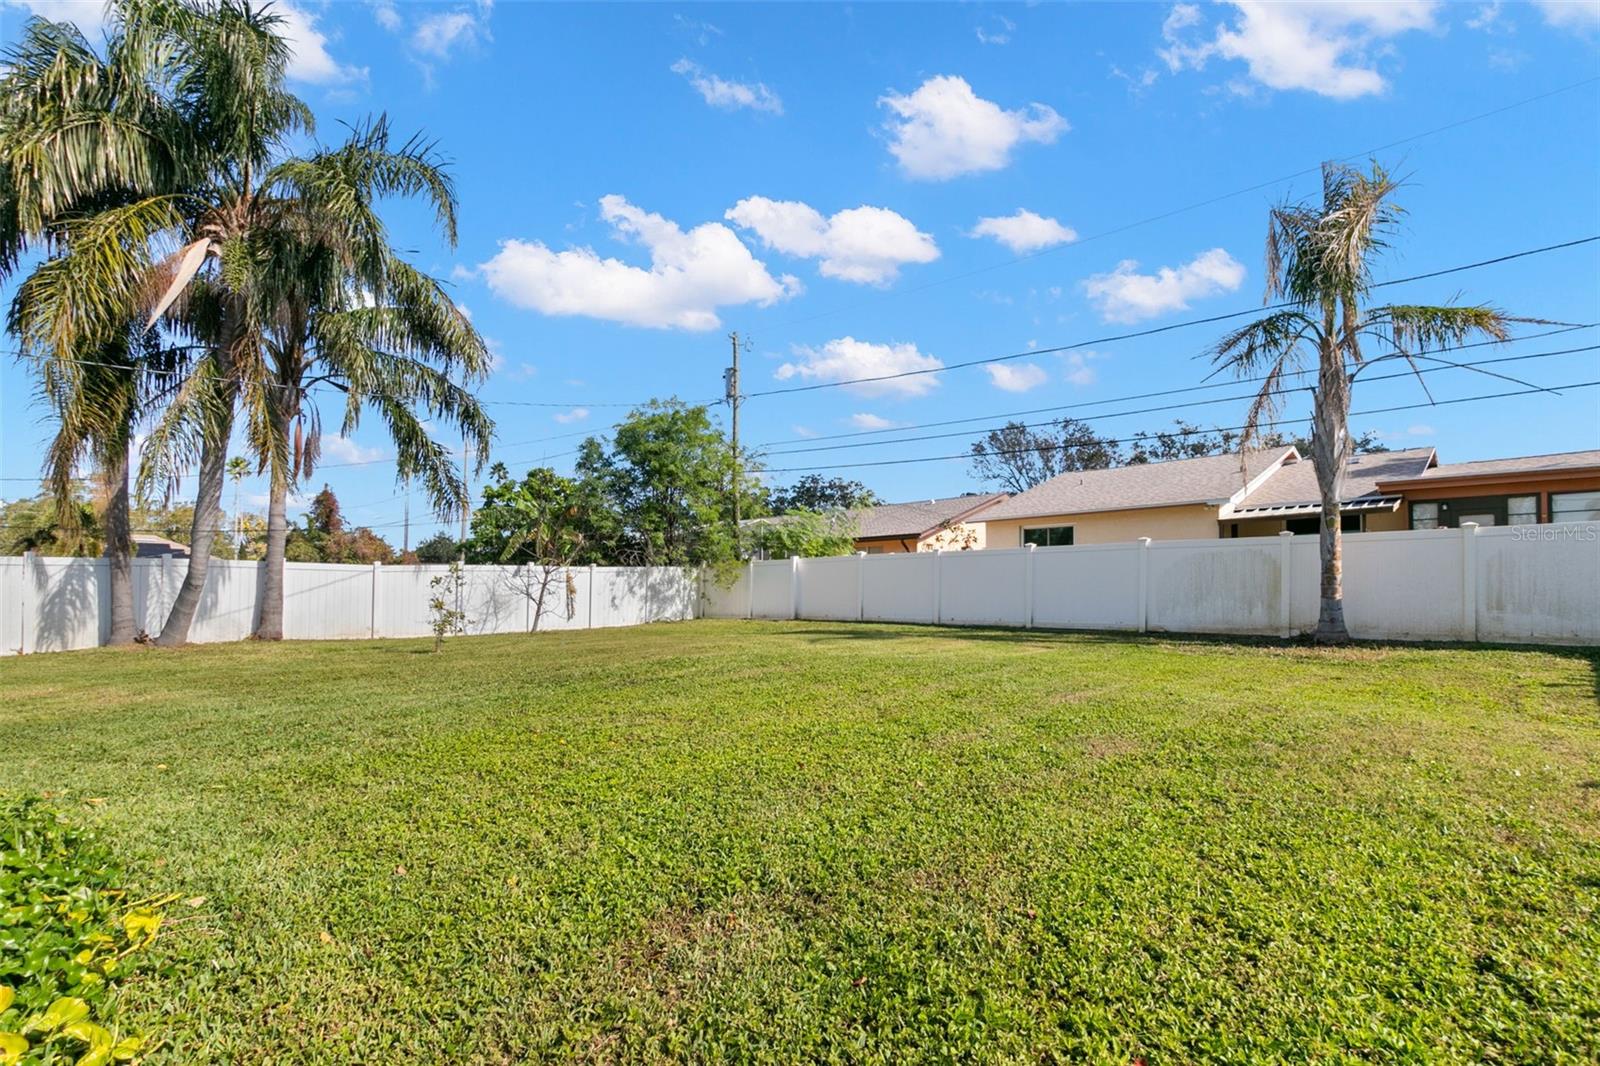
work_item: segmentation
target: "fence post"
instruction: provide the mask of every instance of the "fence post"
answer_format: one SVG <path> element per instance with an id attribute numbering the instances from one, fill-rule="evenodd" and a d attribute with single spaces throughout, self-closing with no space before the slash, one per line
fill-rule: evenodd
<path id="1" fill-rule="evenodd" d="M 800 558 L 792 555 L 790 559 L 791 569 L 790 581 L 791 605 L 791 621 L 800 619 L 801 599 L 800 576 Z"/>
<path id="2" fill-rule="evenodd" d="M 1462 547 L 1462 583 L 1463 629 L 1464 639 L 1474 642 L 1478 640 L 1477 594 L 1478 590 L 1477 571 L 1477 537 L 1479 526 L 1476 522 L 1462 522 L 1460 528 Z"/>
<path id="3" fill-rule="evenodd" d="M 1025 628 L 1031 629 L 1034 624 L 1036 595 L 1034 581 L 1036 544 L 1030 543 L 1026 545 L 1025 564 L 1025 607 L 1024 611 L 1025 619 Z"/>
<path id="4" fill-rule="evenodd" d="M 381 561 L 374 561 L 371 565 L 370 617 L 369 639 L 376 639 L 377 635 L 379 612 L 379 593 Z"/>
<path id="5" fill-rule="evenodd" d="M 30 625 L 30 616 L 34 607 L 30 594 L 30 587 L 34 579 L 34 571 L 38 561 L 37 553 L 31 549 L 24 552 L 22 558 L 23 562 L 21 586 L 19 594 L 19 654 L 28 654 L 28 638 L 30 631 L 37 629 L 36 625 Z"/>
<path id="6" fill-rule="evenodd" d="M 943 548 L 937 548 L 934 553 L 933 580 L 933 624 L 937 625 L 942 624 L 942 590 Z"/>
<path id="7" fill-rule="evenodd" d="M 594 607 L 597 572 L 595 564 L 588 564 L 588 584 L 587 599 L 586 628 L 592 629 L 594 625 Z"/>
<path id="8" fill-rule="evenodd" d="M 858 606 L 857 617 L 858 621 L 864 621 L 865 595 L 864 582 L 867 553 L 863 551 L 857 553 L 857 594 Z"/>
<path id="9" fill-rule="evenodd" d="M 1278 612 L 1280 621 L 1279 634 L 1282 638 L 1293 637 L 1292 618 L 1292 582 L 1293 532 L 1285 530 L 1279 532 L 1280 544 L 1280 591 Z"/>
<path id="10" fill-rule="evenodd" d="M 744 620 L 747 622 L 756 617 L 756 560 L 747 558 L 744 565 Z"/>
<path id="11" fill-rule="evenodd" d="M 1138 633 L 1148 632 L 1149 547 L 1152 539 L 1148 537 L 1140 537 L 1138 541 L 1138 568 L 1137 593 L 1138 597 L 1137 620 Z"/>

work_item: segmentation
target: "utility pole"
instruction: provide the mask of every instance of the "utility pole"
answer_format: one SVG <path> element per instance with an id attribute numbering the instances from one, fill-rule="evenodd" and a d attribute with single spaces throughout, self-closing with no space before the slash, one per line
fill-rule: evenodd
<path id="1" fill-rule="evenodd" d="M 468 534 L 468 527 L 471 509 L 470 498 L 471 487 L 468 472 L 468 450 L 467 439 L 463 435 L 462 448 L 462 469 L 463 485 L 465 489 L 465 498 L 461 511 L 459 544 L 460 550 L 460 562 L 465 565 L 465 546 Z"/>
<path id="2" fill-rule="evenodd" d="M 737 331 L 729 334 L 732 350 L 732 365 L 725 372 L 725 398 L 731 409 L 731 438 L 733 457 L 733 470 L 732 485 L 733 493 L 732 510 L 736 536 L 740 520 L 741 506 L 740 499 L 741 495 L 742 463 L 739 448 L 740 368 L 740 354 L 741 342 Z"/>
<path id="3" fill-rule="evenodd" d="M 410 494 L 409 483 L 407 483 L 406 491 L 404 501 L 404 517 L 403 548 L 402 555 L 409 554 L 409 548 Z"/>

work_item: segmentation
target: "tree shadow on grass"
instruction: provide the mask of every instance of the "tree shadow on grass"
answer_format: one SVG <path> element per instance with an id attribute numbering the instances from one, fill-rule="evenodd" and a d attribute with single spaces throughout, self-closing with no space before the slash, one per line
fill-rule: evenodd
<path id="1" fill-rule="evenodd" d="M 999 626 L 956 626 L 909 623 L 836 623 L 780 624 L 782 635 L 803 637 L 815 641 L 852 641 L 891 642 L 899 640 L 941 638 L 970 642 L 991 642 L 1017 647 L 1063 647 L 1090 644 L 1209 648 L 1301 649 L 1313 653 L 1317 647 L 1306 637 L 1284 639 L 1265 636 L 1152 632 L 1148 633 L 1108 630 L 1022 629 Z M 1587 680 L 1551 679 L 1547 684 L 1551 689 L 1585 688 L 1593 698 L 1600 718 L 1600 648 L 1563 645 L 1440 642 L 1357 641 L 1342 648 L 1328 649 L 1329 655 L 1338 655 L 1350 649 L 1373 651 L 1462 651 L 1539 653 L 1573 661 L 1582 668 L 1587 666 Z"/>

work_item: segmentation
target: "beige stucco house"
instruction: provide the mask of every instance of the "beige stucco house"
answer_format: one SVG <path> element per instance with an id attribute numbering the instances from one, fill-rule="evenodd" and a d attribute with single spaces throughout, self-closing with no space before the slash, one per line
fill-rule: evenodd
<path id="1" fill-rule="evenodd" d="M 1315 534 L 1320 524 L 1320 499 L 1314 465 L 1292 446 L 1239 454 L 1067 473 L 985 509 L 986 547 L 1005 548 L 1122 542 L 1144 537 L 1161 540 L 1274 535 L 1282 531 Z M 1341 509 L 1343 529 L 1350 532 L 1431 528 L 1470 520 L 1485 525 L 1600 519 L 1600 450 L 1442 465 L 1432 447 L 1357 455 L 1348 462 Z"/>
<path id="2" fill-rule="evenodd" d="M 871 507 L 859 512 L 855 550 L 873 554 L 942 550 L 977 550 L 986 546 L 986 526 L 984 517 L 991 508 L 1007 498 L 1005 493 L 967 495 Z"/>

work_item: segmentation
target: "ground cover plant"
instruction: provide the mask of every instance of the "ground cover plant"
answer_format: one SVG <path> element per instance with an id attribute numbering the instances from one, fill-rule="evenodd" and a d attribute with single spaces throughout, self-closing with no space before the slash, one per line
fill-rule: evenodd
<path id="1" fill-rule="evenodd" d="M 122 873 L 108 849 L 88 833 L 75 828 L 38 799 L 11 799 L 0 806 L 0 1065 L 45 1066 L 55 1063 L 95 1066 L 134 1062 L 147 1045 L 144 1035 L 120 1033 L 115 1017 L 115 988 L 140 965 L 137 956 L 153 944 L 162 925 L 164 909 L 177 898 L 171 895 L 138 898 L 123 883 Z"/>
<path id="2" fill-rule="evenodd" d="M 150 949 L 172 976 L 129 983 L 119 1007 L 124 1025 L 162 1032 L 150 1062 L 697 1060 L 1236 1062 L 1588 1062 L 1600 1057 L 1600 717 L 1594 651 L 1371 647 L 1330 650 L 1213 641 L 884 626 L 710 621 L 619 630 L 428 641 L 209 646 L 171 652 L 103 650 L 0 661 L 6 788 L 47 792 L 124 857 L 131 875 L 207 900 L 208 920 L 175 925 Z"/>

